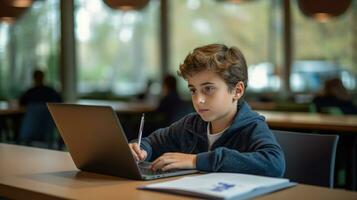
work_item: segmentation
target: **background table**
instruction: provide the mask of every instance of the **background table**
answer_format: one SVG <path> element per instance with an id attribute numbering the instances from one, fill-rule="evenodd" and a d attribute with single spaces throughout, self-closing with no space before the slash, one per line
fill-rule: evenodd
<path id="1" fill-rule="evenodd" d="M 298 112 L 289 112 L 267 111 L 263 111 L 257 110 L 257 112 L 266 117 L 267 122 L 272 129 L 299 129 L 315 131 L 317 130 L 322 131 L 327 131 L 336 132 L 357 134 L 357 115 L 350 115 L 336 116 L 325 114 L 312 113 Z"/>

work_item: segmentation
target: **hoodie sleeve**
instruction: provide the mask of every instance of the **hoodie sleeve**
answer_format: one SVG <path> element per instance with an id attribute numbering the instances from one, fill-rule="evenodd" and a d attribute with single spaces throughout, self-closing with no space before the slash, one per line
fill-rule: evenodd
<path id="1" fill-rule="evenodd" d="M 142 148 L 146 150 L 148 154 L 147 158 L 145 159 L 148 161 L 152 161 L 166 152 L 175 152 L 180 151 L 180 140 L 181 142 L 180 133 L 182 132 L 185 122 L 188 119 L 184 118 L 174 123 L 168 127 L 156 130 L 147 137 L 142 139 Z"/>
<path id="2" fill-rule="evenodd" d="M 235 149 L 224 147 L 219 147 L 209 152 L 199 153 L 197 157 L 196 166 L 198 170 L 210 172 L 223 172 L 244 173 L 267 176 L 278 177 L 282 177 L 285 170 L 285 164 L 283 152 L 281 148 L 276 141 L 273 135 L 266 124 L 262 122 L 255 125 L 255 127 L 250 130 L 240 133 L 242 136 L 238 139 L 247 146 L 247 151 L 241 152 Z"/>

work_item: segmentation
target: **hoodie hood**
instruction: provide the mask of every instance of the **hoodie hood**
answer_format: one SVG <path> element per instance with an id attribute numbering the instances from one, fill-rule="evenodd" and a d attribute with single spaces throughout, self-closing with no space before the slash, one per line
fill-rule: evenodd
<path id="1" fill-rule="evenodd" d="M 228 138 L 233 134 L 238 134 L 244 129 L 248 127 L 250 127 L 258 121 L 260 121 L 264 122 L 265 118 L 257 113 L 257 112 L 252 111 L 250 106 L 244 100 L 242 103 L 238 105 L 238 110 L 231 125 L 225 132 L 219 140 L 224 140 L 224 138 Z M 208 122 L 204 121 L 197 113 L 193 113 L 188 116 L 188 117 L 191 122 L 192 120 L 192 123 L 190 123 L 186 124 L 185 129 L 186 131 L 191 133 L 204 140 L 207 140 L 207 126 Z"/>
<path id="2" fill-rule="evenodd" d="M 241 103 L 243 104 L 238 105 L 238 111 L 233 121 L 231 127 L 226 131 L 234 130 L 234 131 L 242 129 L 246 127 L 252 123 L 256 123 L 257 120 L 265 121 L 265 118 L 257 113 L 257 112 L 252 111 L 250 106 L 245 101 Z"/>

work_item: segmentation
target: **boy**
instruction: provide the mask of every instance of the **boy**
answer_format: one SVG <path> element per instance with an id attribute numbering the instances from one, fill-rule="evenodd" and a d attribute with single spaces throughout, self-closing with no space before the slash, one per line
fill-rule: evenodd
<path id="1" fill-rule="evenodd" d="M 135 143 L 129 144 L 135 158 L 140 161 L 145 160 L 152 161 L 152 170 L 191 169 L 208 172 L 234 172 L 279 177 L 284 176 L 285 164 L 283 153 L 268 127 L 263 117 L 252 111 L 248 104 L 242 100 L 247 84 L 247 68 L 245 60 L 239 49 L 234 47 L 229 48 L 224 45 L 213 44 L 197 48 L 185 58 L 184 63 L 179 66 L 178 74 L 186 80 L 191 94 L 194 107 L 197 113 L 190 114 L 166 128 L 157 130 L 147 137 L 143 138 L 141 148 Z"/>

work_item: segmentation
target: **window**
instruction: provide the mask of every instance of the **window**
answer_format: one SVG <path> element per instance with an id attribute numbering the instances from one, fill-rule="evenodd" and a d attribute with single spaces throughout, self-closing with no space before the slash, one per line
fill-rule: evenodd
<path id="1" fill-rule="evenodd" d="M 355 77 L 357 73 L 357 69 L 355 61 L 353 57 L 356 51 L 353 40 L 356 34 L 353 18 L 353 12 L 356 6 L 353 2 L 349 9 L 343 14 L 324 23 L 315 20 L 307 17 L 300 11 L 296 1 L 291 4 L 292 9 L 293 23 L 293 46 L 294 60 L 292 68 L 292 73 L 290 78 L 291 82 L 291 88 L 293 92 L 318 92 L 323 85 L 326 79 L 338 77 L 342 80 L 346 88 L 352 90 L 357 88 Z"/>
<path id="2" fill-rule="evenodd" d="M 263 0 L 235 3 L 212 0 L 183 0 L 179 1 L 170 1 L 171 5 L 170 9 L 171 13 L 171 22 L 172 32 L 171 39 L 172 57 L 170 65 L 170 72 L 175 73 L 180 63 L 182 63 L 186 55 L 196 47 L 212 43 L 222 43 L 231 46 L 236 46 L 241 49 L 247 61 L 249 72 L 249 77 L 248 90 L 255 91 L 259 91 L 265 89 L 275 90 L 279 89 L 279 82 L 271 79 L 277 79 L 275 67 L 281 62 L 281 47 L 279 39 L 281 33 L 280 14 L 280 1 L 269 1 Z M 268 68 L 264 73 L 260 73 L 261 66 L 265 63 L 270 63 Z M 187 91 L 186 85 L 182 80 L 181 85 L 181 90 Z"/>
<path id="3" fill-rule="evenodd" d="M 16 23 L 10 25 L 2 23 L 0 25 L 0 98 L 9 99 L 17 98 L 23 91 L 31 86 L 32 82 L 32 71 L 37 68 L 46 72 L 46 79 L 48 83 L 58 89 L 60 85 L 58 76 L 59 42 L 60 25 L 59 16 L 59 1 L 55 0 L 49 0 L 47 1 L 35 1 L 33 4 Z"/>
<path id="4" fill-rule="evenodd" d="M 283 21 L 282 17 L 283 8 L 282 1 L 275 0 L 267 1 L 263 0 L 249 1 L 243 1 L 239 3 L 231 3 L 227 1 L 205 0 L 185 0 L 181 1 L 171 1 L 171 35 L 172 59 L 170 65 L 170 71 L 174 73 L 187 54 L 196 47 L 211 43 L 222 43 L 232 46 L 236 46 L 241 49 L 247 60 L 249 79 L 247 91 L 251 93 L 260 92 L 279 92 L 282 82 L 280 77 L 283 67 Z M 326 23 L 319 23 L 309 18 L 305 17 L 299 9 L 296 1 L 292 1 L 291 6 L 292 17 L 293 59 L 291 74 L 291 88 L 293 92 L 309 92 L 316 93 L 321 87 L 326 79 L 335 76 L 339 76 L 347 88 L 353 91 L 357 86 L 355 76 L 357 69 L 353 54 L 356 51 L 353 38 L 356 34 L 353 23 L 353 10 L 357 4 L 352 5 L 346 13 Z M 186 84 L 182 80 L 180 89 L 186 91 Z"/>
<path id="5" fill-rule="evenodd" d="M 149 79 L 157 79 L 160 73 L 159 64 L 159 43 L 158 39 L 159 21 L 157 18 L 159 15 L 159 1 L 151 1 L 143 10 L 137 11 L 126 11 L 114 10 L 106 6 L 102 0 L 77 0 L 75 16 L 76 25 L 75 29 L 77 46 L 78 86 L 79 93 L 82 95 L 105 94 L 105 95 L 122 96 L 134 95 L 144 90 Z"/>

